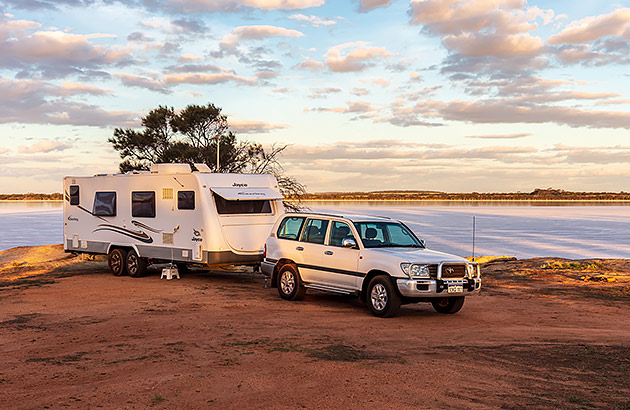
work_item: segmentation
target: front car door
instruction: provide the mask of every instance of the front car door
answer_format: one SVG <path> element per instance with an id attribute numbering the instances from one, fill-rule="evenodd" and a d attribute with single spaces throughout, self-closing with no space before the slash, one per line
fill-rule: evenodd
<path id="1" fill-rule="evenodd" d="M 342 245 L 344 239 L 353 239 L 358 243 L 352 229 L 348 223 L 341 221 L 336 221 L 331 221 L 330 233 L 327 244 L 323 249 L 321 268 L 321 278 L 323 284 L 334 287 L 352 290 L 357 289 L 359 280 L 364 276 L 357 272 L 360 249 L 344 248 Z"/>

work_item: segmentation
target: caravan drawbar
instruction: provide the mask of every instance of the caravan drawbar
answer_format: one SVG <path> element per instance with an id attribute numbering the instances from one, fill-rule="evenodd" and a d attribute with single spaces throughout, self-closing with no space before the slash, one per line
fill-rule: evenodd
<path id="1" fill-rule="evenodd" d="M 96 175 L 91 177 L 64 177 L 64 250 L 68 252 L 108 255 L 108 263 L 114 275 L 144 276 L 149 260 L 181 264 L 202 264 L 207 266 L 228 265 L 257 265 L 262 261 L 264 243 L 277 217 L 285 212 L 276 177 L 269 175 L 212 173 L 205 164 L 195 164 L 196 172 L 187 164 L 154 164 L 149 171 L 133 171 L 123 174 Z"/>

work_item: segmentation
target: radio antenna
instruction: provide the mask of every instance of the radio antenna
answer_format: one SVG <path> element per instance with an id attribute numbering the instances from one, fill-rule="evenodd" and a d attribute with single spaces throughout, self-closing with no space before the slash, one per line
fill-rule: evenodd
<path id="1" fill-rule="evenodd" d="M 472 221 L 472 260 L 474 263 L 475 259 L 475 237 L 476 223 L 475 216 L 473 216 Z"/>

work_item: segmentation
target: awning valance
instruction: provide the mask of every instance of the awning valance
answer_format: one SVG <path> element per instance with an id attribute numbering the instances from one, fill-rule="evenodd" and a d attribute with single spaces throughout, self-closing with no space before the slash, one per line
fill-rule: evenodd
<path id="1" fill-rule="evenodd" d="M 283 199 L 282 194 L 277 190 L 270 188 L 210 188 L 213 192 L 227 200 L 262 200 Z"/>

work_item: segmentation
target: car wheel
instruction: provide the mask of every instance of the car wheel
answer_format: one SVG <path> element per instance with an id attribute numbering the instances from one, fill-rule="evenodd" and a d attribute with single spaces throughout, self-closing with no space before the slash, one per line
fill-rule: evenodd
<path id="1" fill-rule="evenodd" d="M 442 298 L 435 300 L 431 302 L 435 310 L 440 313 L 449 314 L 453 314 L 458 312 L 462 307 L 464 303 L 465 297 L 463 296 L 454 297 Z"/>
<path id="2" fill-rule="evenodd" d="M 147 271 L 147 260 L 138 256 L 136 252 L 133 249 L 128 252 L 126 259 L 127 273 L 132 277 L 141 277 L 146 275 Z"/>
<path id="3" fill-rule="evenodd" d="M 373 314 L 378 317 L 392 317 L 396 315 L 402 303 L 401 297 L 396 290 L 392 282 L 388 276 L 381 275 L 373 278 L 368 285 L 367 294 L 367 302 L 370 309 Z"/>
<path id="4" fill-rule="evenodd" d="M 125 250 L 116 248 L 110 251 L 108 255 L 108 265 L 114 276 L 120 276 L 126 274 L 126 258 L 127 254 Z"/>
<path id="5" fill-rule="evenodd" d="M 298 300 L 302 299 L 306 291 L 306 289 L 303 284 L 296 267 L 290 264 L 282 266 L 278 274 L 277 286 L 279 294 L 283 299 L 290 300 Z"/>

